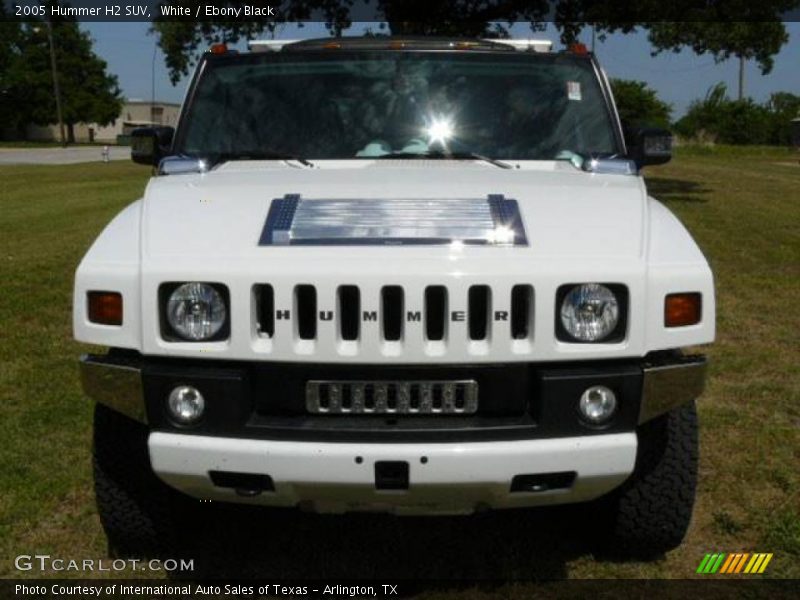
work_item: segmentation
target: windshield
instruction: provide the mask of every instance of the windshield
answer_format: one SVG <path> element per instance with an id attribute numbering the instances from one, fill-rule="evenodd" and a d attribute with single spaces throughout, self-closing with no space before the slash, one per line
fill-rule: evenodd
<path id="1" fill-rule="evenodd" d="M 175 146 L 178 153 L 204 157 L 341 159 L 428 155 L 437 157 L 478 155 L 498 159 L 550 160 L 590 154 L 613 154 L 618 151 L 610 114 L 592 64 L 588 59 L 562 54 L 540 55 L 518 53 L 386 52 L 282 52 L 209 59 L 194 91 Z"/>

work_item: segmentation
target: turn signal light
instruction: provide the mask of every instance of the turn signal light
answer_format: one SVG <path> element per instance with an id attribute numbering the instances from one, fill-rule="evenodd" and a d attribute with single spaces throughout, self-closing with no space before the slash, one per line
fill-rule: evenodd
<path id="1" fill-rule="evenodd" d="M 88 317 L 90 322 L 106 325 L 122 325 L 123 319 L 123 304 L 121 294 L 116 292 L 92 291 L 87 293 L 88 303 Z"/>
<path id="2" fill-rule="evenodd" d="M 679 293 L 667 295 L 665 301 L 665 327 L 678 327 L 692 325 L 699 323 L 701 319 L 702 311 L 702 297 L 700 293 Z"/>

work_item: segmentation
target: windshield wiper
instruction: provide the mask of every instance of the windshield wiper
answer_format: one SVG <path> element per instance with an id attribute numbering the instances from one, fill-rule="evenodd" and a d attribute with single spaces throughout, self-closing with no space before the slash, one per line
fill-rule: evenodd
<path id="1" fill-rule="evenodd" d="M 437 158 L 463 160 L 468 159 L 483 161 L 503 169 L 513 169 L 512 165 L 506 162 L 479 154 L 467 151 L 446 152 L 437 150 L 436 151 L 418 152 L 404 152 L 402 151 L 392 152 L 374 157 L 380 159 L 405 158 Z"/>
<path id="2" fill-rule="evenodd" d="M 293 154 L 271 150 L 259 150 L 251 152 L 223 153 L 211 155 L 209 159 L 212 167 L 230 161 L 259 160 L 275 160 L 294 161 L 308 167 L 314 167 L 314 164 L 302 157 Z"/>

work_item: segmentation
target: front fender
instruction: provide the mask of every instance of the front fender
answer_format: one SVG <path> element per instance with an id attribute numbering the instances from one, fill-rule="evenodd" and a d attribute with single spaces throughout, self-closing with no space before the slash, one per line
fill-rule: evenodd
<path id="1" fill-rule="evenodd" d="M 140 272 L 142 199 L 127 206 L 103 230 L 89 249 L 76 270 L 73 300 L 73 333 L 76 340 L 88 343 L 122 348 L 141 349 L 141 297 Z M 114 291 L 123 294 L 123 322 L 121 326 L 102 325 L 89 322 L 87 310 L 87 291 Z"/>
<path id="2" fill-rule="evenodd" d="M 652 351 L 711 343 L 715 337 L 715 298 L 713 274 L 704 255 L 688 231 L 672 212 L 654 198 L 648 198 L 648 207 L 647 282 L 646 338 L 648 351 Z M 700 292 L 702 296 L 702 313 L 700 322 L 691 326 L 667 328 L 664 324 L 664 306 L 666 294 L 680 292 Z"/>

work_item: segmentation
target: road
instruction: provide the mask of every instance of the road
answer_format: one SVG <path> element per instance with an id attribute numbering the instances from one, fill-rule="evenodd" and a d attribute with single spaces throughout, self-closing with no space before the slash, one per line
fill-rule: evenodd
<path id="1" fill-rule="evenodd" d="M 36 148 L 0 148 L 0 165 L 43 164 L 41 165 L 71 164 L 102 161 L 103 146 L 83 146 L 63 148 L 58 147 Z M 109 146 L 109 159 L 114 160 L 130 160 L 130 147 L 116 146 Z"/>

